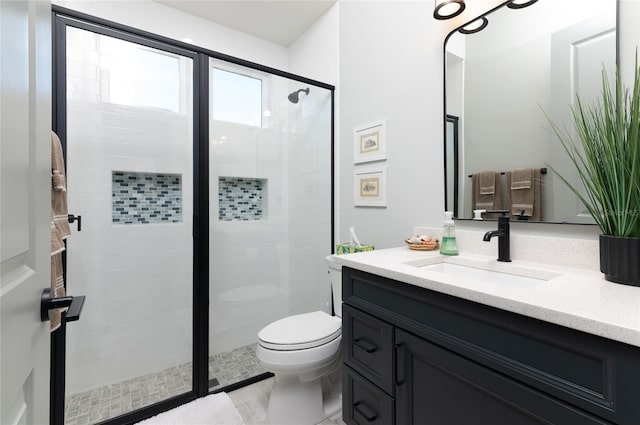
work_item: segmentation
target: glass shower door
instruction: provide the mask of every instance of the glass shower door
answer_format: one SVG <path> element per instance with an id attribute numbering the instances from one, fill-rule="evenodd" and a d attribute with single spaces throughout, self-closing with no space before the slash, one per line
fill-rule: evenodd
<path id="1" fill-rule="evenodd" d="M 69 292 L 86 295 L 83 319 L 67 329 L 66 424 L 91 424 L 112 418 L 192 390 L 193 243 L 192 238 L 193 192 L 193 58 L 81 28 L 66 26 L 67 144 L 66 149 L 69 212 L 82 216 L 82 230 L 75 228 L 67 243 L 67 287 Z"/>
<path id="2" fill-rule="evenodd" d="M 254 378 L 266 372 L 255 357 L 258 331 L 271 322 L 289 315 L 324 309 L 329 310 L 330 289 L 325 257 L 331 253 L 331 126 L 332 94 L 330 90 L 251 68 L 211 59 L 209 65 L 210 98 L 209 219 L 210 274 L 209 279 L 209 387 L 213 390 Z"/>

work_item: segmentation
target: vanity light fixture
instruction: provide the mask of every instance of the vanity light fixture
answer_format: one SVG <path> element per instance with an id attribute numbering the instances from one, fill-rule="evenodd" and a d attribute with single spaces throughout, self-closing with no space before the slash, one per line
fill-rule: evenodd
<path id="1" fill-rule="evenodd" d="M 471 22 L 460 29 L 459 32 L 463 34 L 471 34 L 476 33 L 482 30 L 487 27 L 488 23 L 488 19 L 485 17 L 481 17 Z"/>
<path id="2" fill-rule="evenodd" d="M 435 0 L 435 7 L 433 15 L 435 19 L 443 20 L 452 18 L 458 15 L 463 12 L 466 6 L 464 0 Z"/>
<path id="3" fill-rule="evenodd" d="M 513 0 L 507 4 L 507 8 L 508 7 L 512 9 L 519 9 L 527 7 L 537 2 L 539 0 Z"/>

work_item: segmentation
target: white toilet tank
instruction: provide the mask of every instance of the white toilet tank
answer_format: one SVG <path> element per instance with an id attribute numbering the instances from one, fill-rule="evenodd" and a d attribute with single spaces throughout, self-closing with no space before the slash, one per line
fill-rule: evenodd
<path id="1" fill-rule="evenodd" d="M 334 256 L 333 255 L 326 257 L 329 269 L 329 276 L 331 281 L 331 285 L 333 300 L 333 305 L 334 311 L 336 316 L 342 317 L 342 275 L 341 270 L 342 266 L 334 261 Z"/>

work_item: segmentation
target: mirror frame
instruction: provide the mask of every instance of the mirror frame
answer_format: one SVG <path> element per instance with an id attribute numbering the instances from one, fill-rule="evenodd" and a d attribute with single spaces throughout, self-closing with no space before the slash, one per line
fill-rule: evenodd
<path id="1" fill-rule="evenodd" d="M 445 189 L 444 193 L 445 199 L 445 210 L 449 211 L 453 211 L 455 218 L 457 215 L 459 198 L 458 200 L 459 180 L 459 156 L 458 152 L 459 138 L 459 117 L 445 113 L 445 125 L 444 148 L 444 179 Z M 452 173 L 453 183 L 453 200 L 452 204 L 453 208 L 449 210 L 448 187 L 449 173 Z M 453 155 L 452 161 L 449 161 L 447 154 L 448 151 L 452 151 Z M 448 137 L 449 131 L 452 133 L 453 139 L 450 141 Z"/>
<path id="2" fill-rule="evenodd" d="M 507 6 L 512 0 L 506 0 L 480 15 L 474 17 L 455 28 L 447 34 L 443 42 L 443 148 L 444 176 L 444 202 L 446 211 L 448 203 L 447 190 L 447 159 L 446 155 L 447 149 L 447 126 L 452 116 L 447 113 L 447 51 L 447 44 L 451 36 L 470 23 L 487 16 L 500 9 Z M 459 178 L 458 131 L 458 121 L 459 117 L 455 117 L 454 164 L 454 168 L 457 172 L 454 176 L 454 219 L 464 221 L 476 221 L 472 218 L 458 218 L 458 182 Z M 616 0 L 616 45 L 615 58 L 616 68 L 619 69 L 620 59 L 620 30 L 619 26 L 620 20 L 620 0 Z M 596 222 L 592 223 L 560 222 L 548 221 L 528 221 L 524 220 L 517 223 L 528 223 L 542 225 L 550 224 L 559 225 L 597 226 Z M 481 221 L 496 221 L 498 219 L 486 218 Z"/>

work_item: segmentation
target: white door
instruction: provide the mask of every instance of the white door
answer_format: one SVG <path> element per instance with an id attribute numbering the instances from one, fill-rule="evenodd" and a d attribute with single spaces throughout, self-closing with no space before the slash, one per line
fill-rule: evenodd
<path id="1" fill-rule="evenodd" d="M 603 65 L 608 70 L 610 83 L 615 86 L 616 40 L 616 25 L 615 8 L 606 7 L 607 12 L 555 33 L 551 38 L 552 59 L 551 76 L 551 119 L 562 128 L 573 129 L 568 105 L 576 106 L 576 93 L 584 104 L 590 106 L 599 97 L 602 86 L 602 75 Z M 549 221 L 580 223 L 595 223 L 590 214 L 560 179 L 552 173 L 546 177 L 553 182 L 553 200 L 543 201 L 543 205 L 555 205 L 555 210 Z M 566 176 L 573 185 L 581 187 L 575 168 L 568 158 L 561 145 L 555 141 L 551 145 L 551 164 L 561 175 Z M 573 130 L 572 135 L 577 142 L 577 136 Z"/>
<path id="2" fill-rule="evenodd" d="M 1 0 L 0 6 L 0 240 L 0 424 L 49 424 L 50 323 L 40 321 L 40 297 L 43 289 L 50 286 L 50 207 L 51 168 L 50 149 L 51 112 L 51 46 L 50 3 L 36 0 Z"/>

